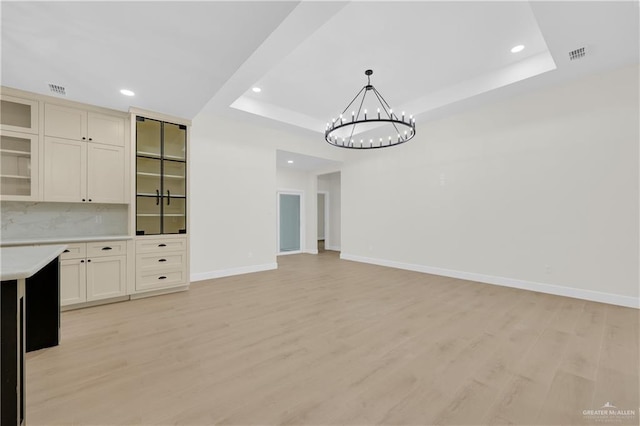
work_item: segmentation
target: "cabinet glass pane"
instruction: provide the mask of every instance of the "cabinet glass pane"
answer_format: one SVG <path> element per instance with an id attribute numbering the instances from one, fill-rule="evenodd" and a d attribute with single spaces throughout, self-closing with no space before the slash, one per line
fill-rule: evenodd
<path id="1" fill-rule="evenodd" d="M 161 233 L 161 202 L 155 197 L 137 196 L 136 217 L 136 235 L 152 235 Z"/>
<path id="2" fill-rule="evenodd" d="M 162 131 L 162 123 L 159 121 L 145 118 L 143 121 L 136 121 L 136 131 L 137 151 L 137 155 L 145 155 L 155 157 L 160 157 L 161 153 Z"/>
<path id="3" fill-rule="evenodd" d="M 183 126 L 170 123 L 164 123 L 164 158 L 173 159 L 185 160 L 186 156 L 186 126 Z"/>
<path id="4" fill-rule="evenodd" d="M 31 196 L 31 161 L 32 151 L 31 139 L 14 136 L 4 135 L 0 135 L 0 192 L 3 195 L 26 196 Z"/>
<path id="5" fill-rule="evenodd" d="M 161 191 L 161 160 L 141 157 L 137 157 L 136 180 L 137 184 L 136 187 L 137 195 L 143 195 L 154 196 Z"/>
<path id="6" fill-rule="evenodd" d="M 164 202 L 163 233 L 169 234 L 186 233 L 186 198 L 181 198 L 165 197 Z"/>
<path id="7" fill-rule="evenodd" d="M 31 105 L 4 100 L 2 100 L 0 104 L 0 123 L 3 125 L 9 125 L 28 129 L 32 127 L 31 118 L 32 117 L 31 110 Z"/>
<path id="8" fill-rule="evenodd" d="M 164 195 L 167 195 L 168 190 L 172 196 L 186 196 L 186 179 L 185 175 L 186 169 L 186 164 L 181 162 L 169 161 L 163 161 L 164 169 L 163 181 Z"/>

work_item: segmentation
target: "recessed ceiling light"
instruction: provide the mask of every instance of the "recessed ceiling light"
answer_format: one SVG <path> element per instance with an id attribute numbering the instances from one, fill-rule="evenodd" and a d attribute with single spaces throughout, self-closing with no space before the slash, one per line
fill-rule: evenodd
<path id="1" fill-rule="evenodd" d="M 517 53 L 523 50 L 526 47 L 523 45 L 515 45 L 511 50 L 512 53 Z"/>
<path id="2" fill-rule="evenodd" d="M 261 88 L 259 87 L 253 87 L 252 90 L 253 92 L 257 93 L 261 92 Z"/>
<path id="3" fill-rule="evenodd" d="M 295 162 L 292 160 L 288 160 L 287 163 L 292 164 Z"/>
<path id="4" fill-rule="evenodd" d="M 136 94 L 132 91 L 127 89 L 122 89 L 121 88 L 120 93 L 126 96 L 133 96 Z"/>

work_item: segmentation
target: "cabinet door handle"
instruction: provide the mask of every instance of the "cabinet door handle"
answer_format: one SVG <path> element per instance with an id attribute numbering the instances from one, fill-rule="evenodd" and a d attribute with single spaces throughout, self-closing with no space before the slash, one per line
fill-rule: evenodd
<path id="1" fill-rule="evenodd" d="M 110 247 L 106 246 L 108 247 L 103 247 L 101 250 L 105 251 L 112 250 L 112 247 Z"/>
<path id="2" fill-rule="evenodd" d="M 82 201 L 83 202 L 85 202 L 87 200 L 83 198 Z"/>
<path id="3" fill-rule="evenodd" d="M 71 251 L 67 249 L 66 249 L 62 252 L 64 253 L 68 253 Z"/>
<path id="4" fill-rule="evenodd" d="M 170 205 L 170 192 L 171 191 L 167 190 L 167 205 Z"/>
<path id="5" fill-rule="evenodd" d="M 86 261 L 82 260 L 81 259 L 80 263 L 84 263 Z"/>
<path id="6" fill-rule="evenodd" d="M 86 137 L 82 137 L 82 140 L 86 140 Z"/>
<path id="7" fill-rule="evenodd" d="M 88 259 L 87 262 L 91 262 L 91 259 Z"/>
<path id="8" fill-rule="evenodd" d="M 157 246 L 159 247 L 166 247 L 166 244 L 162 243 Z"/>
<path id="9" fill-rule="evenodd" d="M 93 201 L 91 200 L 93 199 L 88 199 L 89 202 Z"/>
<path id="10" fill-rule="evenodd" d="M 159 259 L 158 262 L 166 262 L 167 260 L 163 258 L 164 259 Z"/>
<path id="11" fill-rule="evenodd" d="M 89 141 L 92 141 L 92 138 L 88 138 Z"/>
<path id="12" fill-rule="evenodd" d="M 157 278 L 160 280 L 162 280 L 168 278 L 165 276 L 161 276 Z"/>
<path id="13" fill-rule="evenodd" d="M 156 189 L 156 205 L 159 205 L 160 199 L 160 193 L 158 189 Z"/>

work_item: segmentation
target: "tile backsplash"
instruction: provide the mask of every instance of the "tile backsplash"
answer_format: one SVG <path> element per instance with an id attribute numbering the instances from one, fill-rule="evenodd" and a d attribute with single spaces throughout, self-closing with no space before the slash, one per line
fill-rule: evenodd
<path id="1" fill-rule="evenodd" d="M 117 204 L 56 203 L 46 202 L 5 202 L 0 203 L 1 224 L 0 229 L 0 239 L 4 241 L 33 238 L 103 236 L 127 234 L 128 206 Z"/>

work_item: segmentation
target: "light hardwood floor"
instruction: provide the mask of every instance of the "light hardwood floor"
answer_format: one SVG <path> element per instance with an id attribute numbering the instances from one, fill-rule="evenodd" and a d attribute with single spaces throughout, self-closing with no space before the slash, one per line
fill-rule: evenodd
<path id="1" fill-rule="evenodd" d="M 594 418 L 584 417 L 583 410 L 598 409 L 608 402 L 624 410 L 635 410 L 635 418 L 615 418 L 627 424 L 638 424 L 639 387 L 638 364 L 639 311 L 632 309 L 339 260 L 336 252 L 327 251 L 319 255 L 295 255 L 278 257 L 278 270 L 195 283 L 188 292 L 67 312 L 62 315 L 62 345 L 27 355 L 27 424 L 303 424 L 307 425 L 554 424 L 597 424 Z"/>

